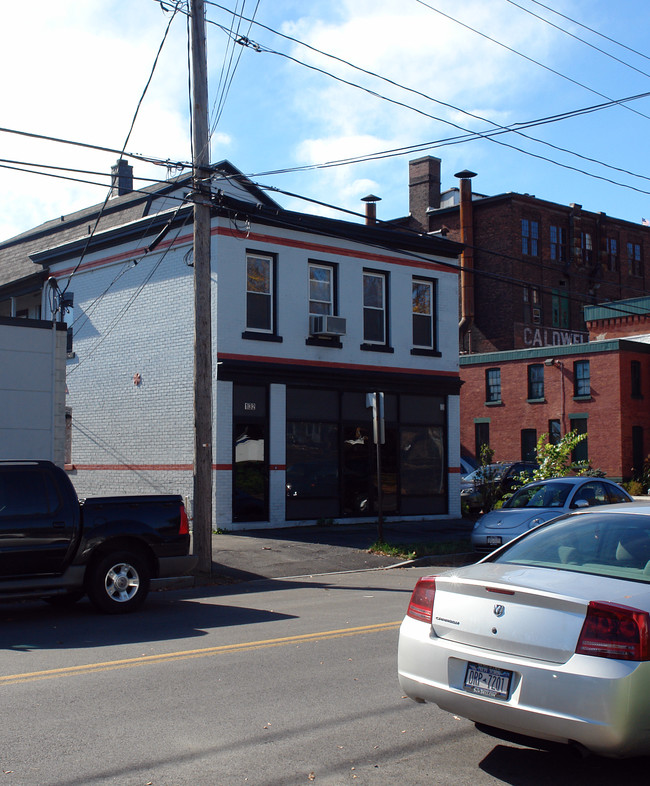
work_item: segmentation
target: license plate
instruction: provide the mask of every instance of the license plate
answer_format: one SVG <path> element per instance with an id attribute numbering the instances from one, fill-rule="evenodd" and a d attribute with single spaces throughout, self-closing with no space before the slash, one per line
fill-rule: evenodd
<path id="1" fill-rule="evenodd" d="M 498 668 L 470 662 L 467 665 L 464 686 L 464 690 L 477 694 L 493 698 L 507 699 L 509 694 L 512 672 Z"/>
<path id="2" fill-rule="evenodd" d="M 502 543 L 502 537 L 500 536 L 487 536 L 487 541 L 488 545 L 495 546 L 500 546 Z"/>

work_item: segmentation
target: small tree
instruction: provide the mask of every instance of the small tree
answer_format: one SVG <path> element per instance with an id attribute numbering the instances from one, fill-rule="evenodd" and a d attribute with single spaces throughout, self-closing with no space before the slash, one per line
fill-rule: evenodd
<path id="1" fill-rule="evenodd" d="M 579 433 L 575 430 L 567 433 L 555 444 L 548 443 L 548 433 L 540 435 L 536 447 L 536 459 L 539 467 L 526 481 L 568 476 L 571 472 L 580 475 L 585 475 L 590 472 L 589 461 L 575 462 L 571 461 L 571 455 L 577 445 L 587 437 L 587 433 Z"/>

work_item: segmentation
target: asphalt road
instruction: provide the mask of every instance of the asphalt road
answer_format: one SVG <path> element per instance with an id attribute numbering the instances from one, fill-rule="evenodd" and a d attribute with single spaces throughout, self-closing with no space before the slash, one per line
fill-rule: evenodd
<path id="1" fill-rule="evenodd" d="M 0 607 L 0 694 L 4 713 L 0 741 L 0 783 L 12 786 L 93 786 L 100 783 L 127 786 L 227 786 L 245 784 L 264 786 L 371 784 L 482 786 L 486 784 L 544 785 L 647 783 L 648 761 L 618 762 L 606 761 L 584 762 L 563 754 L 543 752 L 497 741 L 478 732 L 470 722 L 403 698 L 396 677 L 397 630 L 414 583 L 427 569 L 409 569 L 369 571 L 153 593 L 142 611 L 123 618 L 97 616 L 85 601 L 65 612 L 38 602 Z"/>

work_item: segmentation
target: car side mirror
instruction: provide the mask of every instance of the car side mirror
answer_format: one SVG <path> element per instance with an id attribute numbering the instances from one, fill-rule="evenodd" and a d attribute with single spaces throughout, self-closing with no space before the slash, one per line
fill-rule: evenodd
<path id="1" fill-rule="evenodd" d="M 589 507 L 589 503 L 587 500 L 583 499 L 578 499 L 573 502 L 573 507 L 576 508 L 584 508 Z"/>

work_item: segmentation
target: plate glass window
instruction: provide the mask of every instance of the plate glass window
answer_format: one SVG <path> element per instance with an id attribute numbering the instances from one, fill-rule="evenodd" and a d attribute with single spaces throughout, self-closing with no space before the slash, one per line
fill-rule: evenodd
<path id="1" fill-rule="evenodd" d="M 247 255 L 246 322 L 246 327 L 251 330 L 272 332 L 273 326 L 273 258 L 257 255 Z"/>
<path id="2" fill-rule="evenodd" d="M 501 402 L 501 383 L 500 368 L 486 369 L 486 402 Z"/>
<path id="3" fill-rule="evenodd" d="M 435 293 L 434 282 L 430 281 L 414 279 L 412 285 L 412 314 L 413 342 L 414 346 L 430 349 L 435 348 L 434 310 L 435 306 Z"/>
<path id="4" fill-rule="evenodd" d="M 316 315 L 333 315 L 333 268 L 330 266 L 315 264 L 309 264 L 309 313 Z"/>
<path id="5" fill-rule="evenodd" d="M 588 360 L 574 362 L 574 396 L 590 396 L 590 365 Z"/>
<path id="6" fill-rule="evenodd" d="M 369 343 L 386 344 L 386 278 L 384 274 L 365 272 L 363 276 L 363 307 L 364 341 Z"/>

